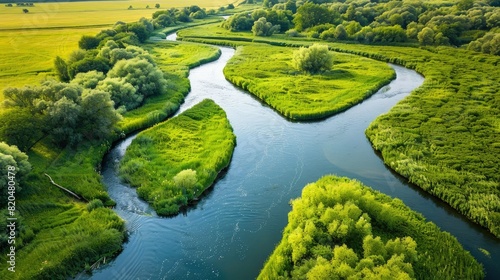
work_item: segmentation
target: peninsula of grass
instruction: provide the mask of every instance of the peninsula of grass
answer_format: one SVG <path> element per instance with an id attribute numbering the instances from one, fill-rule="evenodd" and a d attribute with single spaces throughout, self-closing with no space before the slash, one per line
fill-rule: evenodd
<path id="1" fill-rule="evenodd" d="M 0 279 L 65 279 L 82 271 L 85 267 L 89 268 L 95 263 L 111 257 L 118 253 L 125 238 L 125 222 L 119 218 L 113 210 L 103 207 L 114 205 L 101 181 L 99 167 L 103 157 L 114 141 L 119 139 L 119 135 L 115 135 L 101 142 L 84 142 L 76 148 L 62 148 L 55 146 L 49 138 L 45 138 L 36 143 L 27 153 L 33 170 L 21 192 L 16 195 L 17 208 L 21 214 L 18 224 L 21 229 L 16 244 L 16 274 L 7 270 L 6 254 L 1 254 Z M 188 77 L 189 68 L 219 58 L 218 48 L 198 44 L 167 42 L 148 43 L 145 47 L 153 55 L 158 66 L 163 70 L 168 81 L 167 91 L 163 94 L 147 99 L 144 105 L 126 113 L 118 124 L 118 129 L 123 132 L 122 136 L 138 130 L 146 128 L 165 119 L 176 111 L 190 90 Z M 45 173 L 49 174 L 56 183 L 80 195 L 84 200 L 78 200 L 70 196 L 51 184 Z M 0 119 L 8 117 L 8 111 L 1 111 Z M 188 55 L 194 51 L 196 56 Z"/>
<path id="2" fill-rule="evenodd" d="M 468 251 L 464 250 L 456 238 L 441 230 L 434 224 L 425 220 L 422 215 L 412 210 L 400 201 L 366 187 L 357 181 L 333 176 L 325 176 L 316 182 L 308 185 L 302 190 L 302 197 L 292 201 L 292 210 L 288 216 L 289 221 L 283 233 L 283 238 L 269 258 L 257 279 L 426 279 L 430 277 L 434 279 L 482 279 L 484 275 L 482 267 L 471 255 Z"/>
<path id="3" fill-rule="evenodd" d="M 425 76 L 424 84 L 396 106 L 373 122 L 366 132 L 375 149 L 381 152 L 384 162 L 390 167 L 429 193 L 441 199 L 471 220 L 486 228 L 496 236 L 500 238 L 500 176 L 498 170 L 500 163 L 500 133 L 498 116 L 500 115 L 500 96 L 497 91 L 500 80 L 500 57 L 466 50 L 442 46 L 438 47 L 410 47 L 333 43 L 323 42 L 329 45 L 331 50 L 358 55 L 401 65 L 414 70 Z M 236 32 L 238 38 L 224 37 L 228 31 L 215 25 L 209 25 L 202 34 L 200 28 L 195 28 L 181 32 L 184 40 L 234 46 L 251 44 L 255 41 L 272 45 L 289 46 L 308 46 L 312 44 L 311 39 L 290 38 L 280 35 L 258 38 L 247 32 Z"/>
<path id="4" fill-rule="evenodd" d="M 140 133 L 128 148 L 120 166 L 120 173 L 123 179 L 136 188 L 138 195 L 152 205 L 158 214 L 166 216 L 175 215 L 191 201 L 198 199 L 203 192 L 213 184 L 219 173 L 229 165 L 236 143 L 235 135 L 224 111 L 213 100 L 206 99 L 183 113 L 169 120 Z"/>
<path id="5" fill-rule="evenodd" d="M 238 47 L 235 54 L 227 64 L 224 70 L 225 77 L 234 84 L 253 94 L 286 117 L 293 120 L 309 120 L 325 118 L 334 114 L 345 110 L 362 101 L 372 94 L 395 77 L 394 71 L 385 63 L 350 54 L 334 53 L 334 65 L 332 69 L 315 75 L 308 74 L 294 69 L 291 62 L 295 48 L 278 47 L 258 44 Z"/>

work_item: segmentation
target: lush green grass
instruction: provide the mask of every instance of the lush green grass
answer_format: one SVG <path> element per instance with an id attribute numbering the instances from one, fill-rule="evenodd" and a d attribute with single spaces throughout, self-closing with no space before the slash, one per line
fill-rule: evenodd
<path id="1" fill-rule="evenodd" d="M 172 215 L 178 213 L 180 207 L 186 206 L 189 200 L 196 199 L 209 187 L 213 184 L 219 172 L 228 166 L 236 143 L 234 134 L 224 111 L 211 100 L 204 100 L 192 108 L 169 120 L 140 133 L 128 149 L 120 165 L 120 175 L 133 186 L 138 187 L 137 191 L 140 197 L 151 203 L 159 215 Z M 197 183 L 182 187 L 174 178 L 180 172 L 189 169 L 196 171 Z"/>
<path id="2" fill-rule="evenodd" d="M 500 179 L 498 171 L 500 164 L 500 120 L 500 97 L 497 93 L 500 82 L 500 57 L 447 47 L 432 47 L 422 48 L 387 46 L 374 46 L 354 44 L 329 43 L 330 48 L 335 51 L 351 53 L 397 64 L 413 69 L 425 76 L 424 84 L 386 114 L 377 119 L 367 130 L 367 135 L 375 148 L 380 151 L 386 164 L 425 190 L 443 200 L 475 222 L 487 228 L 496 236 L 500 238 Z M 202 34 L 199 28 L 181 32 L 185 40 L 207 42 L 235 46 L 257 40 L 248 33 L 241 33 L 237 39 L 227 38 L 218 33 L 222 29 L 213 25 Z M 310 40 L 305 41 L 295 38 L 290 40 L 282 35 L 265 38 L 258 38 L 259 42 L 266 42 L 273 45 L 290 46 L 311 45 Z"/>
<path id="3" fill-rule="evenodd" d="M 117 136 L 99 143 L 84 143 L 75 150 L 58 148 L 47 138 L 40 141 L 29 151 L 29 160 L 34 169 L 29 181 L 17 197 L 26 230 L 20 238 L 26 246 L 19 245 L 17 259 L 19 267 L 23 272 L 14 274 L 7 271 L 6 262 L 2 261 L 0 279 L 64 278 L 68 275 L 81 271 L 85 265 L 90 265 L 104 256 L 110 256 L 119 250 L 124 237 L 123 223 L 111 209 L 99 209 L 88 213 L 85 202 L 76 201 L 51 184 L 43 174 L 48 173 L 59 184 L 77 193 L 90 201 L 96 198 L 101 199 L 105 205 L 113 205 L 113 201 L 108 196 L 97 172 L 103 156 Z M 153 97 L 147 100 L 145 105 L 127 113 L 119 125 L 124 134 L 150 126 L 164 119 L 177 110 L 189 90 L 188 69 L 198 64 L 215 59 L 220 55 L 217 48 L 195 44 L 181 44 L 173 42 L 157 42 L 148 44 L 146 46 L 168 78 L 168 90 L 165 95 Z M 188 53 L 198 54 L 190 57 Z"/>
<path id="4" fill-rule="evenodd" d="M 306 275 L 312 279 L 343 279 L 358 273 L 353 279 L 367 279 L 372 270 L 378 277 L 368 279 L 410 279 L 408 278 L 397 278 L 396 274 L 402 271 L 417 279 L 480 279 L 484 277 L 481 265 L 449 233 L 443 232 L 434 224 L 425 220 L 422 215 L 410 209 L 399 200 L 391 198 L 367 187 L 356 181 L 332 176 L 327 176 L 314 183 L 307 185 L 302 192 L 302 197 L 292 202 L 293 210 L 288 214 L 289 222 L 284 231 L 282 240 L 266 263 L 257 279 L 306 279 Z M 334 275 L 344 275 L 340 278 L 335 278 Z M 371 239 L 379 237 L 380 241 Z M 353 249 L 351 253 L 347 248 Z"/>
<path id="5" fill-rule="evenodd" d="M 338 53 L 334 53 L 334 65 L 332 70 L 315 75 L 310 75 L 294 69 L 291 62 L 295 48 L 278 47 L 258 44 L 239 47 L 235 55 L 228 63 L 224 70 L 225 77 L 234 84 L 250 92 L 288 118 L 295 120 L 307 120 L 327 117 L 353 106 L 367 97 L 394 78 L 394 71 L 385 63 L 353 55 Z"/>

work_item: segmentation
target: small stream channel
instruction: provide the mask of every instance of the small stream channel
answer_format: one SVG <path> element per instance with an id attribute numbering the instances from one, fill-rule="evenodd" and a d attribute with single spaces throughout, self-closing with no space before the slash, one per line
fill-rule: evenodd
<path id="1" fill-rule="evenodd" d="M 299 196 L 303 187 L 327 174 L 333 174 L 355 178 L 367 185 L 391 196 L 400 198 L 407 205 L 438 225 L 442 229 L 451 233 L 484 265 L 489 280 L 500 276 L 500 241 L 480 227 L 472 223 L 442 202 L 420 190 L 387 168 L 372 148 L 364 134 L 366 127 L 379 115 L 387 111 L 423 82 L 423 77 L 415 72 L 392 64 L 397 74 L 397 78 L 368 99 L 343 113 L 318 122 L 290 122 L 248 94 L 235 87 L 225 80 L 222 70 L 234 53 L 233 49 L 221 48 L 222 54 L 219 60 L 191 70 L 189 78 L 193 89 L 179 111 L 181 112 L 206 98 L 212 99 L 225 110 L 237 136 L 237 144 L 231 164 L 225 175 L 199 203 L 185 212 L 173 218 L 159 218 L 145 202 L 138 199 L 134 189 L 120 182 L 116 174 L 117 165 L 134 136 L 128 138 L 116 145 L 103 161 L 103 179 L 111 196 L 117 203 L 116 212 L 126 221 L 130 237 L 123 250 L 113 261 L 93 273 L 92 279 L 255 279 L 267 258 L 281 238 L 282 231 L 287 223 L 287 214 L 290 210 L 289 200 Z M 486 248 L 492 255 L 488 258 L 477 249 Z"/>

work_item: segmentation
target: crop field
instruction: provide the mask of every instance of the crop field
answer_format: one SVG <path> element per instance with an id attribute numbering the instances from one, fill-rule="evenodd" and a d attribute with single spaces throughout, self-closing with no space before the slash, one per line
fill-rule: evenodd
<path id="1" fill-rule="evenodd" d="M 152 13 L 156 11 L 155 5 L 160 3 L 160 10 L 175 7 L 184 7 L 187 5 L 195 5 L 209 9 L 215 9 L 233 3 L 238 2 L 233 0 L 217 0 L 213 1 L 205 0 L 195 0 L 189 1 L 189 4 L 182 0 L 164 1 L 154 1 L 149 0 L 145 1 L 94 1 L 47 3 L 37 3 L 32 7 L 27 7 L 29 13 L 22 13 L 23 7 L 5 7 L 5 5 L 0 6 L 0 30 L 5 29 L 49 28 L 72 27 L 79 27 L 111 25 L 118 21 L 129 22 L 133 22 L 142 17 L 150 18 Z M 132 9 L 128 8 L 132 5 Z"/>
<path id="2" fill-rule="evenodd" d="M 158 10 L 174 7 L 183 7 L 187 5 L 185 1 L 175 0 L 173 1 L 111 1 L 79 2 L 47 3 L 37 3 L 32 7 L 28 7 L 29 13 L 22 13 L 23 7 L 12 7 L 0 6 L 0 62 L 0 103 L 3 99 L 3 90 L 9 86 L 22 86 L 28 84 L 37 84 L 45 78 L 53 75 L 53 62 L 56 55 L 65 58 L 74 50 L 78 48 L 78 42 L 82 35 L 94 35 L 107 26 L 111 26 L 118 21 L 129 22 L 135 22 L 142 17 L 151 18 L 152 13 Z M 236 2 L 233 0 L 218 0 L 214 1 L 202 0 L 193 0 L 188 4 L 208 8 L 216 8 Z M 160 9 L 155 8 L 156 3 L 160 4 Z M 127 9 L 130 5 L 134 9 Z M 147 4 L 151 8 L 146 8 Z"/>

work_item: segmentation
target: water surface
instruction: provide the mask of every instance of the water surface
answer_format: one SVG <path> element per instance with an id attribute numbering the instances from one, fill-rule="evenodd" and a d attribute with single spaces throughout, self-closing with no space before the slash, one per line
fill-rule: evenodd
<path id="1" fill-rule="evenodd" d="M 187 211 L 173 218 L 162 218 L 155 215 L 153 210 L 136 196 L 135 190 L 121 183 L 115 174 L 116 164 L 123 155 L 133 136 L 118 144 L 106 157 L 103 163 L 103 179 L 111 196 L 117 203 L 116 211 L 127 223 L 130 238 L 117 258 L 103 268 L 94 272 L 92 279 L 253 279 L 257 276 L 265 261 L 281 238 L 282 231 L 287 223 L 287 213 L 291 210 L 289 200 L 299 197 L 303 187 L 327 174 L 334 174 L 358 179 L 367 185 L 391 196 L 400 198 L 404 203 L 458 238 L 465 248 L 484 264 L 490 278 L 500 275 L 500 269 L 495 263 L 500 263 L 500 242 L 485 230 L 470 222 L 446 205 L 408 183 L 387 168 L 371 147 L 364 134 L 366 127 L 379 115 L 387 111 L 410 92 L 422 84 L 423 78 L 414 71 L 393 65 L 398 78 L 370 98 L 345 112 L 319 122 L 298 123 L 288 121 L 250 95 L 236 88 L 224 79 L 222 70 L 229 58 L 234 54 L 234 49 L 222 48 L 222 55 L 219 60 L 193 69 L 190 74 L 192 90 L 179 112 L 184 111 L 206 98 L 211 98 L 225 110 L 237 136 L 237 144 L 231 164 L 227 172 L 198 204 Z M 489 250 L 492 258 L 488 258 L 479 252 L 479 247 Z"/>

